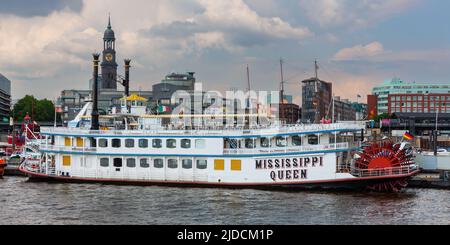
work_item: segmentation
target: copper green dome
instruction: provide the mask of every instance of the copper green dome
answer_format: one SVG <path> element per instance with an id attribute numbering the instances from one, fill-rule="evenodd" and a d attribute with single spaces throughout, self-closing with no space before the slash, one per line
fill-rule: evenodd
<path id="1" fill-rule="evenodd" d="M 114 41 L 115 39 L 115 34 L 113 30 L 112 31 L 110 16 L 109 19 L 107 28 L 104 33 L 104 39 L 105 41 L 108 40 Z"/>

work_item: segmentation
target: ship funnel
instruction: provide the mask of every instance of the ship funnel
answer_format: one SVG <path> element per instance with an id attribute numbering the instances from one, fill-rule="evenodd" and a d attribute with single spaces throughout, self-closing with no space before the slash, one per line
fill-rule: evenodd
<path id="1" fill-rule="evenodd" d="M 100 54 L 94 52 L 93 57 L 93 66 L 94 64 L 93 71 L 93 80 L 92 97 L 93 101 L 91 117 L 91 130 L 99 130 L 99 121 L 98 100 L 98 82 L 99 62 L 99 58 Z"/>
<path id="2" fill-rule="evenodd" d="M 125 91 L 125 95 L 126 97 L 130 96 L 130 65 L 131 61 L 130 59 L 126 59 L 124 60 L 125 66 L 125 79 L 124 83 Z"/>

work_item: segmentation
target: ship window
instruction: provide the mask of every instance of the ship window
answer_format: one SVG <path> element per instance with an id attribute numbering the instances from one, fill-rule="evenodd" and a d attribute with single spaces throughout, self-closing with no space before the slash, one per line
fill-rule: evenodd
<path id="1" fill-rule="evenodd" d="M 192 169 L 192 160 L 190 159 L 183 159 L 182 161 L 182 165 L 183 169 Z"/>
<path id="2" fill-rule="evenodd" d="M 178 163 L 177 159 L 169 159 L 168 162 L 168 168 L 173 169 L 179 168 L 178 167 Z"/>
<path id="3" fill-rule="evenodd" d="M 112 139 L 112 147 L 115 148 L 120 148 L 121 146 L 121 140 L 119 139 Z"/>
<path id="4" fill-rule="evenodd" d="M 65 142 L 65 146 L 72 146 L 72 139 L 67 137 L 66 137 L 64 141 Z"/>
<path id="5" fill-rule="evenodd" d="M 148 148 L 148 140 L 146 139 L 139 139 L 139 147 L 142 148 Z"/>
<path id="6" fill-rule="evenodd" d="M 308 144 L 311 145 L 318 145 L 319 143 L 319 139 L 317 135 L 308 135 Z"/>
<path id="7" fill-rule="evenodd" d="M 134 148 L 135 143 L 134 140 L 135 139 L 126 139 L 125 142 L 125 147 L 128 148 Z"/>
<path id="8" fill-rule="evenodd" d="M 197 169 L 201 169 L 202 170 L 207 169 L 207 160 L 203 159 L 199 159 L 196 161 L 196 165 Z"/>
<path id="9" fill-rule="evenodd" d="M 76 139 L 77 147 L 84 147 L 84 139 L 83 138 L 77 137 Z"/>
<path id="10" fill-rule="evenodd" d="M 301 136 L 293 136 L 292 139 L 292 145 L 295 146 L 301 146 L 302 144 Z"/>
<path id="11" fill-rule="evenodd" d="M 136 166 L 136 159 L 132 158 L 128 158 L 126 161 L 126 164 L 128 168 L 135 168 Z"/>
<path id="12" fill-rule="evenodd" d="M 121 168 L 123 166 L 122 163 L 122 158 L 114 158 L 113 161 L 113 166 L 116 168 Z"/>
<path id="13" fill-rule="evenodd" d="M 198 149 L 205 149 L 206 147 L 206 143 L 204 139 L 199 139 L 195 140 L 195 147 Z"/>
<path id="14" fill-rule="evenodd" d="M 253 139 L 245 139 L 245 147 L 248 149 L 252 149 L 256 148 L 255 140 Z"/>
<path id="15" fill-rule="evenodd" d="M 154 168 L 162 168 L 164 167 L 164 163 L 163 159 L 155 159 L 153 160 L 154 164 Z"/>
<path id="16" fill-rule="evenodd" d="M 234 171 L 241 171 L 242 169 L 242 167 L 241 160 L 231 160 L 231 170 Z"/>
<path id="17" fill-rule="evenodd" d="M 224 159 L 215 159 L 214 162 L 214 170 L 219 171 L 223 171 L 225 168 L 225 163 Z"/>
<path id="18" fill-rule="evenodd" d="M 262 138 L 261 137 L 260 142 L 261 147 L 266 148 L 270 147 L 270 142 L 269 138 Z"/>
<path id="19" fill-rule="evenodd" d="M 152 147 L 155 148 L 161 148 L 162 146 L 162 140 L 160 139 L 153 139 L 152 142 Z"/>
<path id="20" fill-rule="evenodd" d="M 70 165 L 71 167 L 71 156 L 64 156 L 62 157 L 63 159 L 63 166 L 69 167 Z"/>
<path id="21" fill-rule="evenodd" d="M 142 158 L 144 159 L 140 159 L 140 167 L 143 168 L 148 168 L 150 167 L 149 162 L 147 158 Z"/>
<path id="22" fill-rule="evenodd" d="M 109 167 L 109 158 L 101 158 L 100 161 L 100 166 L 103 167 Z"/>
<path id="23" fill-rule="evenodd" d="M 99 147 L 104 148 L 108 147 L 108 140 L 106 139 L 99 139 L 98 143 L 99 145 Z"/>
<path id="24" fill-rule="evenodd" d="M 276 146 L 279 147 L 286 147 L 287 145 L 287 141 L 285 137 L 276 137 Z"/>
<path id="25" fill-rule="evenodd" d="M 181 142 L 181 146 L 183 149 L 187 149 L 191 148 L 191 140 L 189 139 L 182 139 Z"/>
<path id="26" fill-rule="evenodd" d="M 166 142 L 166 147 L 172 149 L 176 148 L 176 140 L 174 139 L 168 139 Z"/>

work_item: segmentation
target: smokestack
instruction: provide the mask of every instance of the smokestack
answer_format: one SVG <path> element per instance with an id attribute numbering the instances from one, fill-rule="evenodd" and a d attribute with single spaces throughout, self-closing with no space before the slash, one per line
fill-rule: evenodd
<path id="1" fill-rule="evenodd" d="M 91 130 L 99 130 L 99 122 L 98 101 L 98 82 L 99 58 L 100 54 L 94 52 L 93 56 L 94 60 L 93 62 L 94 66 L 93 77 L 93 91 L 92 89 L 93 106 L 91 116 Z"/>
<path id="2" fill-rule="evenodd" d="M 129 92 L 130 84 L 130 66 L 131 61 L 130 59 L 126 59 L 124 60 L 125 64 L 125 82 L 124 80 L 125 93 L 126 97 L 130 96 L 130 90 Z"/>

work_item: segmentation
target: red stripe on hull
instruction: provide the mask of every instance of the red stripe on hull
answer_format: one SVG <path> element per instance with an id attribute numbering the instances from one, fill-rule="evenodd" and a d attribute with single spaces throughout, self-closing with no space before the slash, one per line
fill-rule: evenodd
<path id="1" fill-rule="evenodd" d="M 28 175 L 32 179 L 53 181 L 58 182 L 81 183 L 98 183 L 122 185 L 144 185 L 151 186 L 151 185 L 190 187 L 213 187 L 236 188 L 301 188 L 305 189 L 316 188 L 337 189 L 364 189 L 370 185 L 394 181 L 395 180 L 407 180 L 419 172 L 419 171 L 404 175 L 388 176 L 376 177 L 354 178 L 330 180 L 310 181 L 297 182 L 251 183 L 216 183 L 206 182 L 184 181 L 167 181 L 137 180 L 109 179 L 84 178 L 76 177 L 49 176 L 44 174 L 39 174 L 28 171 L 21 167 L 19 170 Z"/>

